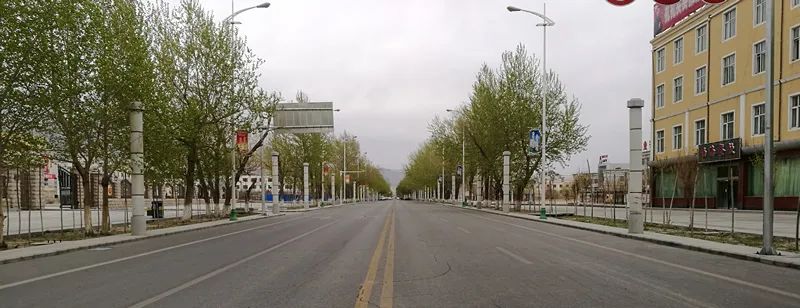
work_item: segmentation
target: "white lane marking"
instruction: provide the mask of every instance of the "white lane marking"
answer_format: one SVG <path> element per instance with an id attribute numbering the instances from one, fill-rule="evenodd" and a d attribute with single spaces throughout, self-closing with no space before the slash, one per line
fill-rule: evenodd
<path id="1" fill-rule="evenodd" d="M 524 258 L 505 249 L 500 247 L 495 247 L 497 250 L 525 264 L 529 264 L 528 265 L 532 264 L 532 262 Z"/>
<path id="2" fill-rule="evenodd" d="M 201 276 L 146 300 L 130 306 L 132 308 L 139 308 L 147 306 L 173 294 L 190 287 L 224 272 L 234 267 L 277 249 L 288 244 L 303 238 L 315 232 L 334 224 L 336 222 L 331 222 L 299 235 L 268 248 L 250 256 Z"/>
<path id="3" fill-rule="evenodd" d="M 793 293 L 765 286 L 722 275 L 709 272 L 694 268 L 665 261 L 658 259 L 621 250 L 569 237 L 545 231 L 535 229 L 515 224 L 493 219 L 487 218 L 472 214 L 467 214 L 475 217 L 508 225 L 535 232 L 570 241 L 610 251 L 627 256 L 641 259 L 691 272 L 702 275 L 714 278 L 764 291 L 773 293 L 800 300 L 800 294 Z"/>
<path id="4" fill-rule="evenodd" d="M 461 227 L 458 227 L 456 228 L 463 232 L 468 234 L 472 233 L 470 231 L 466 229 Z"/>
<path id="5" fill-rule="evenodd" d="M 448 223 L 449 221 L 443 218 L 439 217 L 439 219 L 443 222 Z"/>
<path id="6" fill-rule="evenodd" d="M 34 282 L 90 269 L 98 267 L 121 262 L 137 258 L 159 253 L 179 248 L 201 243 L 225 237 L 268 227 L 300 219 L 308 216 L 303 216 L 297 218 L 286 220 L 265 225 L 241 230 L 208 238 L 203 239 L 163 248 L 130 256 L 85 266 L 50 274 L 32 278 L 4 285 L 0 285 L 0 290 L 9 288 Z"/>

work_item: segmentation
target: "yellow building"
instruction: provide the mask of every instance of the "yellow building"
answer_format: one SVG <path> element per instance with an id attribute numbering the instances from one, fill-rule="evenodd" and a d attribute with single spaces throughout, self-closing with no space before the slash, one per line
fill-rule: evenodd
<path id="1" fill-rule="evenodd" d="M 668 203 L 675 193 L 674 206 L 687 206 L 692 196 L 685 196 L 676 166 L 681 157 L 698 157 L 698 149 L 708 149 L 708 144 L 725 140 L 740 143 L 741 158 L 701 164 L 697 180 L 697 207 L 703 207 L 707 201 L 711 208 L 727 208 L 731 206 L 748 209 L 762 208 L 763 174 L 760 160 L 764 140 L 765 28 L 765 0 L 728 0 L 721 4 L 711 5 L 698 3 L 702 7 L 683 12 L 689 15 L 657 34 L 652 41 L 652 120 L 651 152 L 653 171 L 653 204 L 657 206 Z M 800 0 L 774 0 L 775 11 L 774 68 L 775 84 L 774 89 L 773 130 L 776 150 L 775 209 L 795 209 L 800 195 Z M 666 17 L 656 8 L 656 24 L 675 15 Z"/>

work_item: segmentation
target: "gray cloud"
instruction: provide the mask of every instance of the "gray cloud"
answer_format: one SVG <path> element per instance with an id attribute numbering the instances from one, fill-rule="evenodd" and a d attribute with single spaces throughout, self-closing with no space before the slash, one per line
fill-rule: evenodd
<path id="1" fill-rule="evenodd" d="M 288 98 L 301 88 L 313 100 L 332 101 L 343 111 L 336 114 L 336 130 L 357 134 L 371 160 L 385 168 L 401 168 L 407 157 L 428 136 L 427 124 L 434 116 L 467 100 L 475 74 L 483 62 L 497 66 L 502 52 L 522 43 L 541 57 L 542 33 L 534 16 L 508 13 L 504 8 L 509 4 L 541 12 L 543 1 L 449 0 L 413 0 L 409 1 L 345 0 L 273 0 L 270 9 L 250 11 L 241 15 L 239 28 L 255 53 L 266 60 L 261 72 L 263 88 L 281 91 Z M 582 121 L 590 126 L 591 139 L 588 151 L 575 157 L 565 171 L 586 170 L 586 158 L 595 166 L 598 154 L 609 154 L 611 162 L 627 162 L 627 98 L 640 97 L 649 102 L 651 78 L 649 41 L 652 37 L 652 1 L 639 0 L 626 7 L 615 7 L 602 0 L 552 0 L 547 3 L 547 14 L 558 23 L 548 30 L 548 67 L 559 74 L 566 88 L 583 103 Z M 211 0 L 202 2 L 220 20 L 230 14 L 230 1 Z M 235 3 L 237 8 L 259 4 L 260 0 L 240 0 Z"/>

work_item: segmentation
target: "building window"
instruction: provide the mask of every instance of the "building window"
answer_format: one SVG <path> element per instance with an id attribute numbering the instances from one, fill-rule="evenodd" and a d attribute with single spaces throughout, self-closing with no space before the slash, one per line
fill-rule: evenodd
<path id="1" fill-rule="evenodd" d="M 682 77 L 678 77 L 673 80 L 674 89 L 673 94 L 673 103 L 676 103 L 681 101 L 682 100 L 683 90 L 683 77 L 681 76 Z"/>
<path id="2" fill-rule="evenodd" d="M 790 128 L 800 128 L 800 95 L 795 95 L 790 97 L 789 108 L 789 113 L 790 121 L 789 119 Z"/>
<path id="3" fill-rule="evenodd" d="M 656 60 L 655 58 L 656 64 L 656 72 L 661 72 L 664 70 L 665 54 L 664 48 L 663 48 L 656 50 Z"/>
<path id="4" fill-rule="evenodd" d="M 754 26 L 759 25 L 765 22 L 766 10 L 766 5 L 765 0 L 754 0 Z"/>
<path id="5" fill-rule="evenodd" d="M 656 87 L 655 95 L 656 107 L 660 108 L 664 107 L 664 85 L 662 84 Z"/>
<path id="6" fill-rule="evenodd" d="M 726 140 L 734 138 L 734 112 L 729 112 L 721 115 L 721 140 Z"/>
<path id="7" fill-rule="evenodd" d="M 683 60 L 683 38 L 680 38 L 674 41 L 674 64 L 678 64 L 682 62 Z"/>
<path id="8" fill-rule="evenodd" d="M 699 120 L 695 121 L 695 145 L 698 146 L 706 143 L 706 137 L 705 139 L 706 129 L 706 122 L 704 118 L 703 120 Z"/>
<path id="9" fill-rule="evenodd" d="M 702 52 L 706 50 L 707 38 L 707 29 L 708 29 L 706 25 L 702 25 L 696 29 L 696 53 L 698 53 Z"/>
<path id="10" fill-rule="evenodd" d="M 726 85 L 735 82 L 735 54 L 731 54 L 731 55 L 724 57 L 722 62 L 723 72 L 722 81 L 722 85 Z"/>
<path id="11" fill-rule="evenodd" d="M 800 59 L 800 26 L 796 26 L 796 27 L 791 28 L 791 45 L 790 56 L 792 61 Z"/>
<path id="12" fill-rule="evenodd" d="M 683 138 L 682 131 L 682 126 L 678 125 L 680 126 L 677 126 L 673 127 L 673 132 L 672 148 L 673 150 L 677 150 L 682 149 L 682 142 Z"/>
<path id="13" fill-rule="evenodd" d="M 754 74 L 758 74 L 764 72 L 766 68 L 766 60 L 765 55 L 766 45 L 765 41 L 760 41 L 762 42 L 756 43 L 753 47 L 753 66 Z"/>
<path id="14" fill-rule="evenodd" d="M 657 153 L 663 153 L 664 151 L 664 130 L 660 130 L 656 132 L 656 140 L 655 149 Z"/>
<path id="15" fill-rule="evenodd" d="M 800 0 L 791 0 L 792 8 L 794 8 L 800 5 Z"/>
<path id="16" fill-rule="evenodd" d="M 696 68 L 695 75 L 695 94 L 699 94 L 705 92 L 706 90 L 706 67 L 704 66 L 697 69 Z"/>
<path id="17" fill-rule="evenodd" d="M 723 40 L 729 39 L 736 35 L 736 9 L 734 8 L 729 11 L 724 13 L 723 18 Z"/>
<path id="18" fill-rule="evenodd" d="M 752 106 L 752 112 L 753 118 L 752 127 L 753 135 L 763 135 L 765 132 L 765 104 L 761 104 Z"/>

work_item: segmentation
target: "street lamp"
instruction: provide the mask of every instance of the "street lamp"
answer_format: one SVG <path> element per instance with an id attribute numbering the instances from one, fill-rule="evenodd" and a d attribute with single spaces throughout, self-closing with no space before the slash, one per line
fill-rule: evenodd
<path id="1" fill-rule="evenodd" d="M 462 202 L 466 204 L 466 196 L 465 192 L 466 188 L 465 181 L 466 176 L 465 157 L 465 129 L 462 128 L 462 164 L 461 162 L 462 170 L 461 178 L 462 176 L 461 190 Z M 454 112 L 457 110 L 450 109 L 445 110 L 448 112 Z"/>
<path id="2" fill-rule="evenodd" d="M 542 114 L 542 139 L 541 158 L 542 172 L 540 173 L 541 181 L 540 187 L 541 197 L 541 202 L 542 206 L 545 206 L 546 200 L 544 182 L 545 184 L 544 176 L 546 172 L 547 165 L 546 161 L 547 129 L 546 114 L 547 116 L 547 95 L 549 91 L 549 87 L 547 65 L 547 43 L 547 39 L 546 30 L 548 26 L 554 26 L 555 22 L 544 14 L 538 13 L 533 11 L 522 9 L 512 6 L 508 6 L 507 9 L 510 12 L 523 12 L 531 14 L 541 18 L 544 21 L 535 25 L 543 27 L 543 53 L 544 87 Z M 543 11 L 546 12 L 546 5 Z M 553 210 L 551 205 L 551 211 Z"/>
<path id="3" fill-rule="evenodd" d="M 236 189 L 236 169 L 237 171 L 236 162 L 236 128 L 232 126 L 233 133 L 233 137 L 232 141 L 233 145 L 232 160 L 231 189 L 231 212 L 230 214 L 231 220 L 234 220 L 234 214 L 237 207 L 238 199 L 238 189 Z M 233 1 L 231 1 L 231 8 L 232 14 L 223 19 L 223 23 L 230 25 L 231 35 L 233 35 L 233 26 L 241 23 L 233 21 L 233 18 L 239 14 L 252 9 L 259 8 L 267 8 L 270 6 L 270 2 L 265 2 L 258 5 L 245 8 L 234 12 Z M 232 50 L 236 41 L 232 37 L 231 42 Z M 232 52 L 232 57 L 236 56 Z"/>

